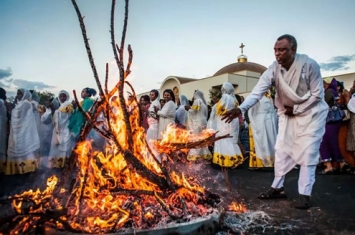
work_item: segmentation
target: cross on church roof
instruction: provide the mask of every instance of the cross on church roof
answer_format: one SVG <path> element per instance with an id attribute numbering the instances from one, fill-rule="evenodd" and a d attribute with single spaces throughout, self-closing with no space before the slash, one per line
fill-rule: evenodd
<path id="1" fill-rule="evenodd" d="M 241 48 L 241 53 L 243 56 L 243 49 L 245 46 L 242 42 L 239 48 Z"/>

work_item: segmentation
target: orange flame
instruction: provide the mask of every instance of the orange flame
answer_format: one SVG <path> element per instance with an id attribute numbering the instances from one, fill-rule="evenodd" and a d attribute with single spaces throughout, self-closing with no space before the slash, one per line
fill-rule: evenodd
<path id="1" fill-rule="evenodd" d="M 113 104 L 107 129 L 114 135 L 115 141 L 109 140 L 104 151 L 100 152 L 93 149 L 90 141 L 79 142 L 76 149 L 77 159 L 77 184 L 71 193 L 69 202 L 65 205 L 68 214 L 59 218 L 73 229 L 89 233 L 104 233 L 122 228 L 126 226 L 143 228 L 147 220 L 150 227 L 158 224 L 162 217 L 169 216 L 168 209 L 173 215 L 181 216 L 183 211 L 187 210 L 186 214 L 200 216 L 205 215 L 209 211 L 206 205 L 200 203 L 206 190 L 194 180 L 174 171 L 169 174 L 173 185 L 177 188 L 176 191 L 167 192 L 157 185 L 141 175 L 135 170 L 135 166 L 130 165 L 127 161 L 123 151 L 130 151 L 149 171 L 166 180 L 160 165 L 149 153 L 145 139 L 145 133 L 139 122 L 139 109 L 134 107 L 130 114 L 130 123 L 132 128 L 133 146 L 129 149 L 127 138 L 127 128 L 122 112 L 117 104 Z M 13 196 L 13 206 L 18 213 L 22 213 L 23 198 L 29 197 L 38 206 L 30 210 L 34 213 L 40 212 L 49 207 L 60 210 L 64 207 L 57 198 L 51 198 L 58 180 L 54 175 L 47 180 L 47 188 L 42 192 L 38 189 L 34 192 L 30 190 L 21 194 Z M 169 147 L 173 145 L 202 140 L 214 134 L 213 130 L 204 130 L 201 134 L 197 135 L 187 130 L 180 129 L 170 125 L 163 135 L 163 139 L 156 145 L 160 153 L 168 151 Z M 27 230 L 32 223 L 28 218 L 24 217 L 19 228 Z M 62 188 L 58 190 L 60 195 L 68 195 L 66 189 Z M 63 228 L 63 224 L 57 220 L 54 225 L 58 228 Z M 50 203 L 41 205 L 44 199 L 52 199 Z M 132 105 L 137 105 L 134 101 Z"/>
<path id="2" fill-rule="evenodd" d="M 243 213 L 247 211 L 246 206 L 244 204 L 235 202 L 233 202 L 228 206 L 228 210 L 240 213 Z"/>

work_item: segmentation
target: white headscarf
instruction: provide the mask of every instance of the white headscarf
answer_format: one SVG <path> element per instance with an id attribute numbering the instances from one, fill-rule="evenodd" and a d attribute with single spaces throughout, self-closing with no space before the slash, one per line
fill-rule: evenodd
<path id="1" fill-rule="evenodd" d="M 58 109 L 60 105 L 60 103 L 58 99 L 59 98 L 53 98 L 52 102 L 51 102 L 53 106 L 54 110 Z"/>
<path id="2" fill-rule="evenodd" d="M 189 103 L 188 98 L 184 95 L 180 95 L 179 99 L 180 97 L 180 106 L 185 106 L 189 105 Z"/>
<path id="3" fill-rule="evenodd" d="M 193 97 L 195 98 L 193 99 L 201 99 L 202 102 L 207 105 L 207 103 L 205 99 L 204 94 L 202 91 L 198 90 L 196 90 Z"/>
<path id="4" fill-rule="evenodd" d="M 222 94 L 227 94 L 231 96 L 235 99 L 236 99 L 235 95 L 234 94 L 234 87 L 231 83 L 227 82 L 224 82 L 221 89 Z"/>
<path id="5" fill-rule="evenodd" d="M 19 89 L 22 93 L 23 95 L 20 101 L 28 100 L 32 98 L 32 95 L 29 90 L 22 88 L 20 89 Z"/>
<path id="6" fill-rule="evenodd" d="M 69 100 L 70 96 L 68 92 L 64 90 L 61 90 L 58 94 L 58 100 L 60 104 L 60 105 L 59 109 L 60 108 L 66 107 L 69 103 L 70 104 Z M 67 98 L 66 97 L 66 101 L 62 103 L 59 98 L 61 94 L 65 94 Z"/>
<path id="7" fill-rule="evenodd" d="M 176 111 L 176 121 L 177 121 L 181 124 L 185 126 L 186 126 L 187 118 L 187 113 L 189 113 L 185 110 L 185 106 L 188 106 L 189 104 L 189 102 L 186 96 L 184 95 L 180 95 L 179 100 L 180 98 L 180 104 L 179 108 Z"/>
<path id="8" fill-rule="evenodd" d="M 40 148 L 40 143 L 39 139 L 38 130 L 34 123 L 36 123 L 35 116 L 33 112 L 32 104 L 27 100 L 31 99 L 31 93 L 27 90 L 22 88 L 18 90 L 21 91 L 23 95 L 21 99 L 18 102 L 18 103 L 12 111 L 11 116 L 11 128 L 10 132 L 9 141 L 8 153 L 9 157 L 22 157 Z"/>
<path id="9" fill-rule="evenodd" d="M 71 144 L 70 139 L 70 131 L 68 127 L 69 121 L 70 115 L 71 117 L 71 112 L 62 111 L 66 109 L 68 105 L 71 105 L 69 101 L 69 97 L 70 97 L 68 92 L 64 90 L 62 90 L 58 93 L 58 97 L 62 94 L 66 94 L 66 101 L 62 102 L 61 102 L 59 98 L 58 98 L 60 105 L 59 109 L 55 111 L 55 113 L 53 117 L 54 125 L 57 134 L 56 137 L 56 143 L 59 144 L 58 149 L 62 151 L 66 151 L 70 148 Z"/>
<path id="10" fill-rule="evenodd" d="M 33 90 L 31 99 L 34 101 L 36 101 L 38 104 L 40 100 L 40 98 L 38 94 L 35 90 Z"/>

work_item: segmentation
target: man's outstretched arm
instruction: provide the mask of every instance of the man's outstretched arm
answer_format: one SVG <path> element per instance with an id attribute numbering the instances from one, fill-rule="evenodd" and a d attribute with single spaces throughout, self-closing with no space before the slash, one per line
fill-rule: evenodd
<path id="1" fill-rule="evenodd" d="M 274 64 L 273 64 L 263 73 L 255 87 L 253 89 L 250 95 L 248 95 L 246 99 L 244 101 L 239 107 L 228 111 L 223 115 L 222 120 L 224 120 L 229 123 L 239 115 L 243 112 L 245 112 L 259 101 L 269 89 L 270 88 L 272 84 L 272 80 L 274 76 L 273 69 Z"/>

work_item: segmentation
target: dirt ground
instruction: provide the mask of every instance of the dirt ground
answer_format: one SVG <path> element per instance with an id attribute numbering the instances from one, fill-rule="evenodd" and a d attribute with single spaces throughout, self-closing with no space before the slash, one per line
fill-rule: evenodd
<path id="1" fill-rule="evenodd" d="M 232 201 L 244 203 L 250 212 L 259 212 L 266 213 L 270 219 L 268 226 L 264 229 L 260 227 L 256 226 L 241 234 L 341 234 L 355 234 L 355 176 L 347 175 L 317 175 L 312 197 L 313 207 L 308 210 L 297 210 L 292 207 L 292 202 L 298 197 L 297 184 L 299 170 L 293 170 L 286 176 L 285 189 L 288 199 L 278 200 L 262 200 L 256 199 L 259 193 L 267 190 L 270 186 L 273 179 L 273 169 L 267 169 L 260 171 L 249 171 L 247 162 L 237 168 L 229 171 L 229 177 L 231 184 L 231 190 L 227 189 L 224 178 L 221 173 L 220 169 L 213 167 L 205 162 L 201 163 L 174 163 L 173 168 L 183 168 L 186 174 L 196 176 L 206 188 L 221 195 L 223 199 L 223 207 L 227 207 Z M 0 176 L 0 199 L 5 199 L 7 196 L 22 192 L 24 190 L 37 187 L 44 188 L 47 176 L 54 172 L 48 172 L 44 174 L 37 173 L 32 175 Z M 228 234 L 225 229 L 225 232 L 222 231 L 218 234 Z"/>

